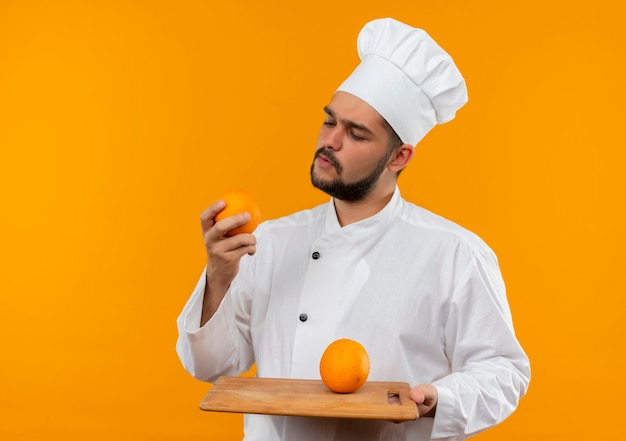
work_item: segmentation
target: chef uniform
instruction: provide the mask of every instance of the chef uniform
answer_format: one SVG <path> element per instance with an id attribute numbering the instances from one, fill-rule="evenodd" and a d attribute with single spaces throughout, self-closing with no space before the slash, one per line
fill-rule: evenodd
<path id="1" fill-rule="evenodd" d="M 479 237 L 451 222 L 403 199 L 397 186 L 389 203 L 374 216 L 341 228 L 332 199 L 326 204 L 261 224 L 257 230 L 257 253 L 242 258 L 239 271 L 214 316 L 200 328 L 205 277 L 204 273 L 179 317 L 177 350 L 184 367 L 196 378 L 214 383 L 220 375 L 236 375 L 248 370 L 255 362 L 258 377 L 319 379 L 319 361 L 326 346 L 338 338 L 349 338 L 364 344 L 371 362 L 369 381 L 401 381 L 414 385 L 431 382 L 438 390 L 437 416 L 399 424 L 385 421 L 371 420 L 245 415 L 244 441 L 298 440 L 385 441 L 444 439 L 458 441 L 499 423 L 514 411 L 530 380 L 529 360 L 517 341 L 496 256 Z M 404 142 L 417 142 L 436 124 L 450 120 L 467 99 L 463 79 L 447 54 L 424 32 L 391 19 L 370 21 L 359 34 L 360 65 L 338 89 L 358 96 L 370 104 L 391 124 Z M 390 90 L 380 93 L 378 84 L 391 84 Z M 405 103 L 407 97 L 415 104 L 418 110 Z"/>

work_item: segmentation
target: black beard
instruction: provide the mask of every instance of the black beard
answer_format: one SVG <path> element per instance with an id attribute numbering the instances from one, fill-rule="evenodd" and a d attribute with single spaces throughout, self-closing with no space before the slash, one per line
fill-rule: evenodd
<path id="1" fill-rule="evenodd" d="M 340 177 L 343 170 L 341 165 L 334 156 L 332 150 L 321 148 L 316 151 L 310 173 L 312 185 L 336 199 L 348 202 L 357 202 L 362 200 L 371 192 L 387 165 L 390 155 L 385 155 L 377 164 L 370 174 L 358 181 L 351 183 L 346 183 L 342 181 Z M 314 176 L 314 164 L 315 160 L 320 154 L 321 152 L 335 168 L 339 176 L 338 178 L 330 181 L 326 181 L 319 179 Z"/>

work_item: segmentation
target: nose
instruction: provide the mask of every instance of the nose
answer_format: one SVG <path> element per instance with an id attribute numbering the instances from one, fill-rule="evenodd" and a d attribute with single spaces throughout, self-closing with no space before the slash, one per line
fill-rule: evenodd
<path id="1" fill-rule="evenodd" d="M 337 125 L 329 126 L 324 125 L 320 130 L 318 141 L 318 148 L 324 147 L 329 148 L 336 151 L 342 149 L 342 140 L 341 129 Z"/>

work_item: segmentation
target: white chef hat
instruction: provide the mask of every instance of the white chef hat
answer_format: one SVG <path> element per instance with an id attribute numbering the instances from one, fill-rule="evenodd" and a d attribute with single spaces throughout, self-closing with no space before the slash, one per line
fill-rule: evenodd
<path id="1" fill-rule="evenodd" d="M 366 24 L 359 33 L 357 45 L 361 62 L 337 90 L 347 92 L 363 100 L 375 109 L 393 128 L 404 143 L 415 145 L 437 124 L 445 123 L 453 119 L 457 110 L 467 102 L 467 92 L 464 79 L 451 58 L 425 31 L 407 25 L 391 18 L 373 20 Z"/>

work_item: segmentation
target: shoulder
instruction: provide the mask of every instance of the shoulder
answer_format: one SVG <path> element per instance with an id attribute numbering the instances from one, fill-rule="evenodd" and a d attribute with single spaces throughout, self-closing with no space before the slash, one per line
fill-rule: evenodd
<path id="1" fill-rule="evenodd" d="M 406 200 L 402 199 L 402 209 L 400 213 L 400 223 L 404 225 L 401 227 L 417 234 L 422 234 L 435 240 L 464 247 L 469 250 L 478 251 L 484 253 L 492 254 L 493 252 L 482 238 L 473 232 L 455 222 Z"/>
<path id="2" fill-rule="evenodd" d="M 309 209 L 303 210 L 284 216 L 278 218 L 265 221 L 260 224 L 255 232 L 255 235 L 263 235 L 284 234 L 290 231 L 299 231 L 322 224 L 325 218 L 328 207 L 328 203 Z"/>

